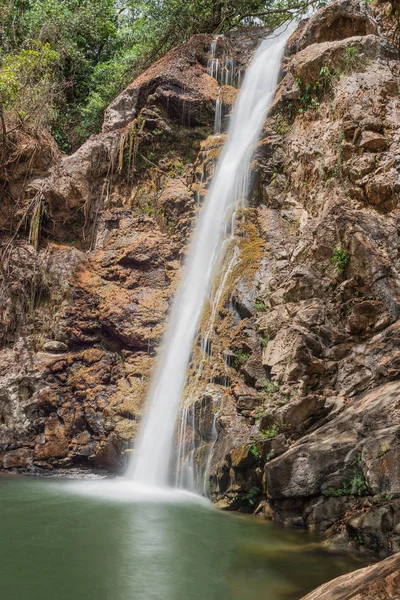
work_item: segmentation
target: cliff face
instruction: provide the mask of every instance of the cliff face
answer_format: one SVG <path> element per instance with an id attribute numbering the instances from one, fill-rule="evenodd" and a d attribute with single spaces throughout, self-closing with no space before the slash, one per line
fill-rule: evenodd
<path id="1" fill-rule="evenodd" d="M 238 260 L 230 270 L 222 294 L 206 308 L 199 335 L 204 338 L 213 310 L 215 318 L 206 355 L 195 345 L 190 388 L 194 428 L 186 433 L 196 442 L 198 463 L 213 437 L 213 414 L 218 435 L 211 459 L 211 493 L 219 507 L 257 512 L 286 523 L 350 535 L 355 543 L 385 555 L 400 549 L 399 390 L 399 197 L 400 109 L 398 89 L 400 66 L 397 53 L 385 36 L 385 5 L 375 11 L 355 0 L 340 0 L 316 13 L 290 40 L 277 95 L 253 161 L 253 197 L 237 225 Z M 211 36 L 196 36 L 151 67 L 114 101 L 106 113 L 103 133 L 89 139 L 73 156 L 60 156 L 47 139 L 33 153 L 28 145 L 20 161 L 0 177 L 8 199 L 0 214 L 3 231 L 0 375 L 0 464 L 3 469 L 50 469 L 75 466 L 117 469 L 123 467 L 138 426 L 155 355 L 191 228 L 225 137 L 211 136 L 219 85 L 207 71 Z M 216 55 L 233 57 L 240 73 L 264 31 L 250 30 L 218 40 Z M 226 114 L 237 95 L 234 86 L 220 88 Z"/>
<path id="2" fill-rule="evenodd" d="M 397 158 L 400 140 L 398 86 L 400 70 L 397 55 L 367 5 L 346 1 L 330 4 L 299 29 L 288 45 L 289 54 L 270 118 L 266 122 L 254 167 L 256 180 L 254 207 L 251 217 L 254 228 L 254 243 L 259 242 L 258 268 L 238 279 L 232 289 L 235 312 L 224 317 L 235 325 L 226 341 L 237 358 L 236 367 L 241 380 L 228 391 L 220 413 L 222 435 L 217 440 L 212 475 L 212 493 L 220 506 L 256 510 L 281 521 L 336 533 L 347 532 L 358 544 L 385 554 L 398 550 L 400 541 L 396 527 L 400 517 L 399 406 L 398 322 L 399 311 L 398 204 L 400 185 Z M 223 416 L 227 405 L 235 414 L 235 419 Z"/>
<path id="3" fill-rule="evenodd" d="M 0 174 L 4 200 L 0 215 L 2 232 L 0 390 L 0 464 L 3 469 L 49 469 L 73 466 L 107 468 L 114 472 L 124 466 L 140 420 L 151 370 L 188 237 L 197 209 L 199 186 L 195 173 L 204 140 L 212 133 L 215 105 L 219 89 L 217 81 L 207 73 L 212 36 L 200 35 L 165 56 L 142 75 L 110 106 L 105 116 L 104 133 L 91 137 L 73 156 L 61 156 L 50 138 L 10 140 L 19 150 L 10 154 L 6 171 Z M 226 53 L 235 58 L 238 73 L 244 69 L 264 30 L 257 29 L 238 36 L 235 40 L 221 39 L 216 50 L 221 59 Z M 220 91 L 226 112 L 236 97 L 235 87 L 225 85 Z"/>

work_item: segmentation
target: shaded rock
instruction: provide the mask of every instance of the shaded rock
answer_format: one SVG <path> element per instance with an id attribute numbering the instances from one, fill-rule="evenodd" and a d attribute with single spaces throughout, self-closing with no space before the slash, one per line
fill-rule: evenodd
<path id="1" fill-rule="evenodd" d="M 359 137 L 356 141 L 356 145 L 365 150 L 371 151 L 375 152 L 382 151 L 386 148 L 388 144 L 388 140 L 384 136 L 380 134 L 375 131 L 363 131 Z"/>
<path id="2" fill-rule="evenodd" d="M 366 3 L 359 0 L 338 0 L 329 4 L 314 14 L 290 39 L 288 45 L 288 49 L 290 53 L 298 52 L 312 44 L 344 39 L 355 36 L 365 36 L 369 34 L 377 34 L 378 27 L 370 8 Z"/>
<path id="3" fill-rule="evenodd" d="M 362 470 L 366 485 L 364 492 L 371 489 L 372 481 L 370 472 L 365 468 L 363 456 L 364 448 L 379 435 L 382 443 L 390 438 L 397 426 L 399 409 L 400 396 L 400 383 L 389 383 L 352 403 L 342 415 L 338 415 L 328 423 L 293 445 L 288 452 L 265 466 L 266 491 L 271 498 L 296 497 L 311 496 L 342 488 L 355 477 L 355 473 Z M 393 465 L 392 479 L 388 485 L 390 492 L 400 492 L 400 469 Z M 357 452 L 362 462 L 357 463 Z M 379 469 L 379 462 L 374 469 Z"/>

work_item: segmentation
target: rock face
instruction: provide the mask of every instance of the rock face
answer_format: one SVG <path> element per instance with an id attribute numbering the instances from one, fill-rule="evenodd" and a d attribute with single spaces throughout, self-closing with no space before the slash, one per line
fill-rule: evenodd
<path id="1" fill-rule="evenodd" d="M 400 73 L 397 55 L 377 26 L 369 6 L 355 2 L 335 2 L 318 12 L 292 38 L 282 80 L 254 160 L 254 199 L 237 238 L 242 258 L 229 280 L 232 304 L 220 305 L 215 344 L 229 360 L 231 368 L 221 365 L 229 377 L 217 418 L 219 433 L 210 475 L 213 498 L 221 507 L 260 513 L 293 526 L 307 527 L 352 540 L 356 546 L 385 556 L 399 550 L 400 484 L 398 463 L 399 409 L 398 331 L 399 301 L 398 227 L 399 174 L 398 79 Z M 343 26 L 342 16 L 358 23 L 358 28 Z M 242 392 L 238 380 L 247 386 Z"/>
<path id="2" fill-rule="evenodd" d="M 0 360 L 0 467 L 7 470 L 70 467 L 119 469 L 124 466 L 136 433 L 155 356 L 197 206 L 197 201 L 204 192 L 198 182 L 199 154 L 207 158 L 211 173 L 217 152 L 211 147 L 204 150 L 201 145 L 212 131 L 219 84 L 208 72 L 212 36 L 200 35 L 168 54 L 144 73 L 112 103 L 105 116 L 104 132 L 91 137 L 73 156 L 62 156 L 51 139 L 24 141 L 17 163 L 10 158 L 7 172 L 0 174 L 0 184 L 8 195 L 0 210 L 1 241 Z M 265 29 L 258 29 L 218 40 L 216 54 L 222 61 L 231 54 L 242 71 Z M 229 84 L 220 89 L 225 112 L 229 111 L 238 91 Z M 14 232 L 10 226 L 14 221 L 18 224 Z"/>
<path id="3" fill-rule="evenodd" d="M 207 64 L 207 56 L 212 39 L 211 35 L 196 35 L 189 42 L 172 50 L 142 74 L 125 90 L 114 100 L 105 113 L 103 131 L 110 131 L 125 126 L 138 116 L 140 111 L 147 102 L 149 96 L 153 95 L 156 103 L 161 106 L 173 117 L 183 124 L 202 124 L 207 125 L 211 120 L 214 109 L 214 105 L 218 95 L 218 82 L 204 70 L 203 66 Z"/>
<path id="4" fill-rule="evenodd" d="M 398 597 L 398 593 L 400 589 L 400 554 L 396 555 L 385 560 L 374 566 L 365 568 L 340 577 L 320 587 L 316 590 L 304 597 L 302 600 L 394 600 Z"/>

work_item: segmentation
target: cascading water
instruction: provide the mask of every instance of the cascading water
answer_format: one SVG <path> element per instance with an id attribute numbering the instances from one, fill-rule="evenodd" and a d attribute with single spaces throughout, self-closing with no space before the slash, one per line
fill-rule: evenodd
<path id="1" fill-rule="evenodd" d="M 147 409 L 128 474 L 135 482 L 151 486 L 168 486 L 170 461 L 172 453 L 176 423 L 186 379 L 188 366 L 199 321 L 208 292 L 224 253 L 224 240 L 231 235 L 231 218 L 237 208 L 246 198 L 249 186 L 249 169 L 254 147 L 257 141 L 269 107 L 273 99 L 285 43 L 295 26 L 286 24 L 276 31 L 260 45 L 246 74 L 240 94 L 234 108 L 225 146 L 203 207 L 196 224 L 183 273 L 171 310 L 167 331 L 160 354 L 159 360 L 149 393 Z"/>

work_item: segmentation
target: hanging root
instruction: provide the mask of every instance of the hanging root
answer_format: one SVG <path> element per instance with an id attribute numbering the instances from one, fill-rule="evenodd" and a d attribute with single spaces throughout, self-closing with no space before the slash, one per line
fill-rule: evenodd
<path id="1" fill-rule="evenodd" d="M 29 242 L 34 248 L 36 252 L 39 247 L 42 222 L 43 217 L 45 213 L 44 200 L 43 194 L 40 190 L 36 195 L 33 201 L 32 211 L 32 215 L 30 223 L 29 234 Z"/>

